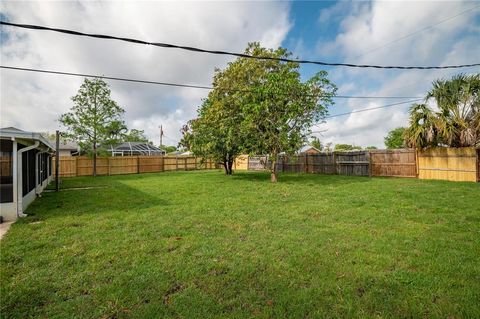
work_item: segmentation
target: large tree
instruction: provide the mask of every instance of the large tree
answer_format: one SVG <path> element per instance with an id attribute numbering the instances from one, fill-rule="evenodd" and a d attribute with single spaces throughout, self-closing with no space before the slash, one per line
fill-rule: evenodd
<path id="1" fill-rule="evenodd" d="M 144 130 L 136 129 L 132 129 L 126 133 L 122 136 L 122 141 L 127 142 L 144 142 L 148 143 L 149 141 L 145 134 Z"/>
<path id="2" fill-rule="evenodd" d="M 263 48 L 256 42 L 248 46 L 246 54 L 267 58 L 269 59 L 238 59 L 244 69 L 248 70 L 245 87 L 249 88 L 250 92 L 241 94 L 241 111 L 244 118 L 243 127 L 248 133 L 246 148 L 252 153 L 267 154 L 270 162 L 271 181 L 276 183 L 277 179 L 276 163 L 280 153 L 293 154 L 308 141 L 312 125 L 323 119 L 327 112 L 328 106 L 333 104 L 332 98 L 335 94 L 336 88 L 327 78 L 327 73 L 323 71 L 318 72 L 311 78 L 303 82 L 300 75 L 298 63 L 279 61 L 291 56 L 290 52 L 282 48 L 276 50 Z"/>
<path id="3" fill-rule="evenodd" d="M 457 147 L 480 146 L 480 74 L 468 75 L 461 74 L 455 76 L 448 80 L 437 80 L 433 82 L 433 87 L 427 94 L 425 103 L 415 104 L 410 108 L 410 125 L 407 129 L 405 135 L 408 146 L 422 148 L 432 146 L 442 146 Z M 436 105 L 436 110 L 429 106 L 429 101 Z"/>
<path id="4" fill-rule="evenodd" d="M 233 163 L 235 159 L 241 152 L 243 143 L 241 127 L 242 115 L 232 106 L 235 104 L 229 104 L 224 96 L 217 96 L 215 89 L 204 102 L 198 111 L 198 118 L 189 122 L 188 126 L 186 127 L 182 141 L 190 146 L 190 150 L 196 155 L 205 159 L 210 158 L 223 165 L 227 175 L 233 174 Z"/>
<path id="5" fill-rule="evenodd" d="M 405 146 L 404 138 L 405 130 L 407 130 L 403 127 L 399 127 L 390 131 L 384 139 L 384 143 L 388 150 L 389 149 L 396 149 L 401 148 Z"/>
<path id="6" fill-rule="evenodd" d="M 236 156 L 243 152 L 268 155 L 271 165 L 271 178 L 274 183 L 277 179 L 276 162 L 280 153 L 294 154 L 308 139 L 311 126 L 323 118 L 327 111 L 327 107 L 332 104 L 332 97 L 337 89 L 329 82 L 323 70 L 305 82 L 301 80 L 298 63 L 286 62 L 277 59 L 288 58 L 291 54 L 282 47 L 276 50 L 263 48 L 257 43 L 250 43 L 244 54 L 265 58 L 263 59 L 239 58 L 232 62 L 223 70 L 215 70 L 213 89 L 198 111 L 198 117 L 186 126 L 182 143 L 189 145 L 195 154 L 212 157 L 223 163 L 227 174 L 231 174 L 233 162 Z"/>
<path id="7" fill-rule="evenodd" d="M 126 130 L 125 124 L 122 118 L 124 111 L 116 102 L 111 99 L 111 91 L 107 83 L 97 78 L 93 79 L 85 79 L 77 94 L 72 97 L 73 105 L 68 113 L 62 114 L 59 120 L 68 130 L 63 135 L 78 142 L 81 148 L 93 155 L 93 176 L 96 176 L 96 160 L 97 156 L 101 150 L 119 141 Z"/>

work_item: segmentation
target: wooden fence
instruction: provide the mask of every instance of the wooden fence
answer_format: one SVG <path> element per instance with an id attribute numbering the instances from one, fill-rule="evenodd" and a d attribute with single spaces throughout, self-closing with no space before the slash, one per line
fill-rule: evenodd
<path id="1" fill-rule="evenodd" d="M 178 170 L 180 171 L 204 169 L 214 169 L 218 166 L 211 160 L 205 160 L 203 163 L 200 158 L 183 156 L 175 157 L 153 156 L 120 156 L 116 157 L 97 157 L 97 175 L 107 175 L 130 174 L 153 172 L 174 171 Z M 76 157 L 64 156 L 60 157 L 59 173 L 59 177 L 89 176 L 93 175 L 93 159 L 88 157 Z M 55 157 L 51 165 L 55 165 Z"/>
<path id="2" fill-rule="evenodd" d="M 369 151 L 350 151 L 348 152 L 335 152 L 334 155 L 335 157 L 336 173 L 340 175 L 347 175 L 366 176 L 370 176 L 369 167 Z"/>
<path id="3" fill-rule="evenodd" d="M 457 181 L 470 181 L 472 182 L 479 181 L 479 173 L 480 167 L 478 163 L 479 150 L 472 148 L 432 148 L 430 149 L 422 150 L 418 151 L 417 157 L 418 163 L 418 178 L 423 179 L 431 179 Z"/>
<path id="4" fill-rule="evenodd" d="M 397 149 L 393 150 L 370 150 L 370 168 L 371 176 L 407 177 L 414 178 L 417 176 L 416 163 L 416 154 L 414 149 Z"/>
<path id="5" fill-rule="evenodd" d="M 410 149 L 378 150 L 322 153 L 316 154 L 305 154 L 293 156 L 284 156 L 279 159 L 276 166 L 279 172 L 311 173 L 368 176 L 402 177 L 426 179 L 437 179 L 457 181 L 480 181 L 480 149 L 470 148 L 432 148 L 427 150 L 417 151 Z M 246 159 L 248 170 L 264 170 L 271 166 L 266 156 L 253 156 Z"/>
<path id="6" fill-rule="evenodd" d="M 368 176 L 369 174 L 369 155 L 368 151 L 354 151 L 350 152 L 340 152 L 312 154 L 304 154 L 288 157 L 287 155 L 280 158 L 277 164 L 277 170 L 280 172 L 294 172 L 298 173 L 305 172 L 310 173 L 333 174 L 345 175 Z"/>
<path id="7" fill-rule="evenodd" d="M 423 179 L 438 179 L 456 181 L 480 181 L 480 150 L 473 148 L 433 148 L 417 151 L 410 149 L 382 150 L 339 152 L 312 154 L 304 154 L 293 156 L 281 156 L 276 164 L 278 172 L 310 173 L 331 174 L 363 176 L 381 176 L 418 178 Z M 182 171 L 220 168 L 211 160 L 203 161 L 199 158 L 188 156 L 171 157 L 157 156 L 125 156 L 123 157 L 97 157 L 97 175 L 132 174 L 150 172 L 175 171 Z M 86 157 L 60 157 L 60 177 L 89 176 L 93 175 L 93 159 Z M 234 170 L 264 170 L 271 166 L 266 156 L 251 156 L 243 155 L 236 158 L 234 165 Z"/>

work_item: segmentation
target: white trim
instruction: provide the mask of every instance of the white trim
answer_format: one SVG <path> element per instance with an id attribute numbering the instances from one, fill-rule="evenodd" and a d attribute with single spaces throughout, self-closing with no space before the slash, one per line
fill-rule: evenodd
<path id="1" fill-rule="evenodd" d="M 15 216 L 17 216 L 18 198 L 18 174 L 17 176 L 18 169 L 18 165 L 17 167 L 18 162 L 17 160 L 18 156 L 17 152 L 18 148 L 18 144 L 14 137 L 13 139 L 12 137 L 13 142 L 12 149 L 12 179 L 13 177 L 12 185 L 13 190 L 12 188 L 13 199 L 12 199 Z"/>
<path id="2" fill-rule="evenodd" d="M 17 206 L 17 216 L 20 217 L 24 217 L 27 215 L 23 214 L 23 203 L 22 205 L 23 198 L 22 194 L 23 190 L 22 188 L 23 184 L 22 160 L 22 157 L 23 153 L 31 150 L 36 148 L 40 145 L 40 141 L 35 141 L 35 143 L 34 144 L 27 147 L 21 149 L 17 151 Z"/>

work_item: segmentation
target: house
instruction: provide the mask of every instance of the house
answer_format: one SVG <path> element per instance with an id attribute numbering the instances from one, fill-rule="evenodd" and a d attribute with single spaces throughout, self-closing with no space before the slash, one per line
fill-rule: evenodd
<path id="1" fill-rule="evenodd" d="M 140 155 L 144 156 L 165 155 L 166 152 L 151 144 L 144 142 L 124 142 L 110 148 L 111 156 L 135 156 Z"/>
<path id="2" fill-rule="evenodd" d="M 310 145 L 305 145 L 297 152 L 300 154 L 316 154 L 321 153 L 321 151 L 314 147 Z"/>
<path id="3" fill-rule="evenodd" d="M 52 156 L 54 153 L 54 146 L 46 139 L 38 133 L 25 131 L 11 127 L 0 129 L 0 215 L 4 221 L 10 221 L 15 220 L 19 217 L 25 216 L 24 212 L 27 207 L 43 190 L 52 179 Z"/>
<path id="4" fill-rule="evenodd" d="M 79 145 L 73 141 L 69 141 L 60 139 L 59 146 L 59 155 L 60 157 L 71 156 L 75 156 L 79 155 L 80 149 Z M 50 144 L 55 146 L 57 141 L 53 140 L 49 140 Z"/>

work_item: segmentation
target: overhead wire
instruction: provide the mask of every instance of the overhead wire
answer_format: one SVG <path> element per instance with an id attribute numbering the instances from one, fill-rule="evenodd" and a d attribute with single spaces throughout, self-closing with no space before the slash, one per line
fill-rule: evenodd
<path id="1" fill-rule="evenodd" d="M 96 75 L 83 73 L 78 73 L 58 71 L 40 69 L 16 67 L 10 66 L 0 65 L 0 68 L 19 71 L 24 71 L 51 74 L 71 76 L 93 78 L 97 78 L 109 80 L 121 81 L 137 83 L 159 85 L 175 87 L 188 88 L 211 90 L 216 89 L 211 86 L 196 85 L 176 83 L 144 80 L 100 75 Z M 331 96 L 331 98 L 350 99 L 395 99 L 416 98 L 420 97 L 404 96 L 361 96 L 339 95 Z M 251 90 L 246 90 L 230 88 L 219 88 L 223 91 L 236 92 L 255 93 L 259 92 Z"/>
<path id="2" fill-rule="evenodd" d="M 375 110 L 380 109 L 387 108 L 395 106 L 400 105 L 417 102 L 424 100 L 424 98 L 419 98 L 415 99 L 384 105 L 376 107 L 369 108 L 358 110 L 354 110 L 354 111 L 336 114 L 324 117 L 323 119 L 327 119 L 332 118 L 358 113 Z M 318 126 L 324 123 L 319 123 L 312 126 Z"/>
<path id="3" fill-rule="evenodd" d="M 419 70 L 438 69 L 455 69 L 476 66 L 480 66 L 480 63 L 463 64 L 459 65 L 433 66 L 392 66 L 364 64 L 342 63 L 336 63 L 320 61 L 280 58 L 268 56 L 260 56 L 228 51 L 216 50 L 211 50 L 190 46 L 179 45 L 161 42 L 153 42 L 132 38 L 115 36 L 102 34 L 86 33 L 68 29 L 47 27 L 38 25 L 13 23 L 4 21 L 0 21 L 0 25 L 35 30 L 51 31 L 76 36 L 88 37 L 107 40 L 115 40 L 133 43 L 136 44 L 147 45 L 165 48 L 178 49 L 200 53 L 205 53 L 219 55 L 225 55 L 251 59 L 266 60 L 271 60 L 285 62 L 290 62 L 302 64 L 312 64 L 316 65 L 337 67 L 338 66 L 356 68 L 394 69 L 410 70 L 415 69 Z"/>

